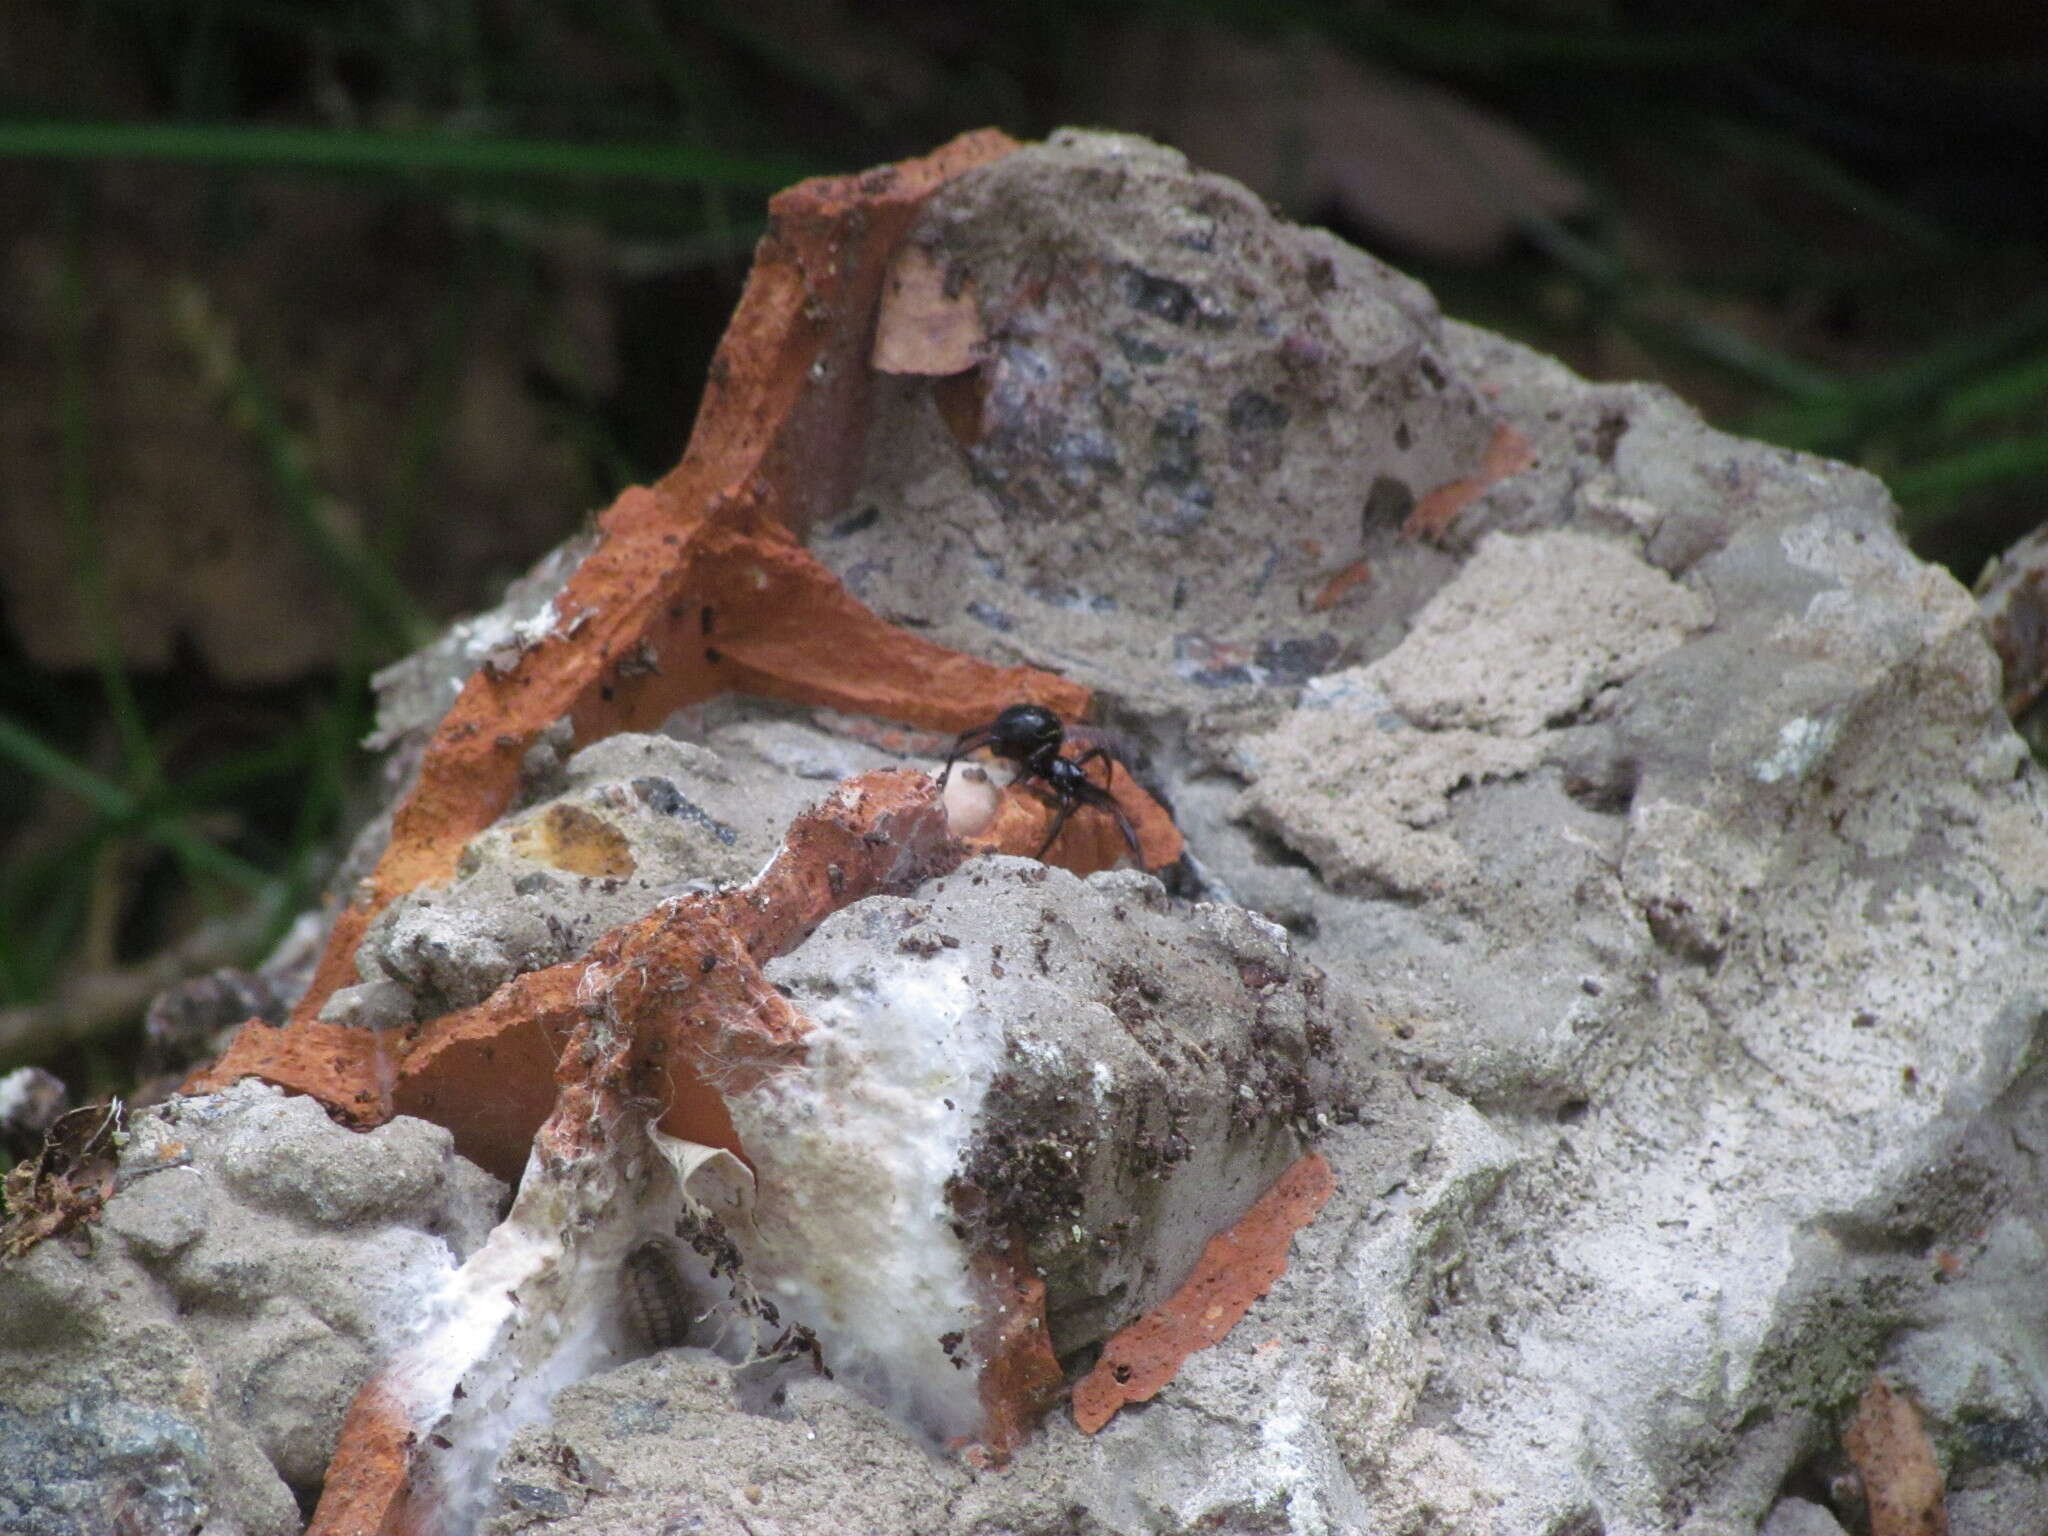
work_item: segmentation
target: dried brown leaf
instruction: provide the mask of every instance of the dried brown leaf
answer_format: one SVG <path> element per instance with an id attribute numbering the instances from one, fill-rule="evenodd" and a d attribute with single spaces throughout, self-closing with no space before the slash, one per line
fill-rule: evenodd
<path id="1" fill-rule="evenodd" d="M 117 1161 L 116 1137 L 122 1108 L 116 1103 L 87 1105 L 68 1112 L 56 1121 L 38 1154 L 9 1171 L 4 1178 L 5 1222 L 0 1224 L 0 1260 L 16 1260 L 39 1243 L 96 1216 L 111 1193 Z"/>
<path id="2" fill-rule="evenodd" d="M 1909 1398 L 1892 1390 L 1881 1378 L 1873 1377 L 1845 1434 L 1844 1449 L 1860 1475 L 1869 1512 L 1871 1536 L 1947 1536 L 1949 1526 L 1944 1505 L 1945 1481 L 1918 1412 Z"/>

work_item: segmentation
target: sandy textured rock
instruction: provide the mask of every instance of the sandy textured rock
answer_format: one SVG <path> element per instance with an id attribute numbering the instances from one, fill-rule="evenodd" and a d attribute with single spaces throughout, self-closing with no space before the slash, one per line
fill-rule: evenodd
<path id="1" fill-rule="evenodd" d="M 114 1529 L 233 1536 L 300 1530 L 302 1499 L 318 1489 L 350 1396 L 380 1358 L 426 1313 L 437 1286 L 495 1222 L 504 1188 L 454 1156 L 447 1131 L 406 1119 L 363 1137 L 338 1127 L 311 1101 L 249 1083 L 219 1095 L 177 1100 L 137 1118 L 122 1158 L 122 1184 L 86 1243 L 47 1241 L 0 1272 L 0 1528 L 27 1536 L 97 1536 Z"/>
<path id="2" fill-rule="evenodd" d="M 886 1415 L 806 1369 L 787 1371 L 754 1391 L 737 1381 L 730 1365 L 704 1350 L 674 1350 L 630 1365 L 565 1392 L 549 1427 L 524 1431 L 502 1458 L 494 1479 L 493 1508 L 479 1529 L 486 1536 L 549 1530 L 563 1535 L 672 1529 L 712 1536 L 746 1536 L 764 1529 L 923 1531 L 971 1479 L 963 1469 L 933 1457 L 892 1425 Z M 819 1475 L 819 1469 L 857 1464 L 863 1469 L 859 1479 Z"/>

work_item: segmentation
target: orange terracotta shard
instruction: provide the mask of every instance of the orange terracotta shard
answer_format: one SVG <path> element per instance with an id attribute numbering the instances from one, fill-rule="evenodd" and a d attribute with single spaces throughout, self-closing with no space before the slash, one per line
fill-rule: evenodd
<path id="1" fill-rule="evenodd" d="M 520 757 L 543 730 L 566 718 L 579 745 L 622 730 L 651 728 L 677 708 L 732 690 L 958 731 L 1017 701 L 1040 702 L 1071 718 L 1087 713 L 1087 689 L 1036 669 L 1000 667 L 939 647 L 870 613 L 798 542 L 805 527 L 842 500 L 858 467 L 873 376 L 869 363 L 885 273 L 924 201 L 947 181 L 1016 147 L 1001 133 L 971 133 L 922 159 L 856 176 L 806 182 L 776 197 L 745 293 L 711 368 L 703 407 L 681 464 L 652 488 L 631 488 L 599 518 L 600 538 L 555 600 L 556 627 L 504 668 L 479 668 L 435 731 L 412 791 L 395 807 L 389 846 L 355 902 L 338 914 L 312 982 L 287 1028 L 245 1028 L 225 1058 L 186 1086 L 204 1092 L 249 1074 L 316 1097 L 360 1125 L 389 1115 L 394 1050 L 432 1047 L 438 1025 L 413 1042 L 363 1038 L 319 1024 L 317 1014 L 334 990 L 355 980 L 355 952 L 375 914 L 405 892 L 450 879 L 464 845 L 505 813 L 518 789 Z M 597 840 L 568 838 L 563 856 L 603 864 L 616 859 Z M 549 1035 L 546 1008 L 527 1024 L 538 1043 Z M 531 1102 L 506 1118 L 505 1134 L 531 1118 Z M 1148 855 L 1178 835 L 1148 830 Z M 471 1035 L 445 1049 L 484 1048 Z"/>
<path id="2" fill-rule="evenodd" d="M 984 1361 L 979 1390 L 983 1413 L 982 1439 L 977 1453 L 967 1458 L 1002 1467 L 1055 1402 L 1064 1386 L 1064 1376 L 1052 1347 L 1045 1316 L 1046 1283 L 1027 1264 L 1009 1254 L 983 1253 L 973 1259 L 974 1279 L 979 1288 L 986 1322 L 973 1344 Z"/>
<path id="3" fill-rule="evenodd" d="M 1165 1303 L 1111 1337 L 1094 1369 L 1074 1389 L 1072 1403 L 1076 1424 L 1087 1434 L 1098 1432 L 1125 1403 L 1148 1401 L 1175 1377 L 1187 1356 L 1219 1342 L 1285 1271 L 1292 1236 L 1316 1216 L 1334 1189 L 1334 1176 L 1322 1154 L 1310 1152 L 1296 1161 L 1232 1228 L 1210 1240 L 1188 1280 Z"/>
<path id="4" fill-rule="evenodd" d="M 1057 814 L 1057 802 L 1025 783 L 1013 783 L 1002 794 L 989 827 L 966 840 L 975 851 L 1037 856 Z M 1097 807 L 1078 806 L 1044 855 L 1045 861 L 1081 875 L 1114 868 L 1130 860 L 1130 849 L 1113 817 Z M 1181 832 L 1163 806 L 1125 771 L 1119 770 L 1110 781 L 1110 791 L 1137 835 L 1142 868 L 1161 871 L 1177 861 L 1185 849 Z"/>
<path id="5" fill-rule="evenodd" d="M 1441 538 L 1458 515 L 1494 485 L 1534 465 L 1533 451 L 1526 437 L 1508 423 L 1498 423 L 1476 473 L 1448 482 L 1422 497 L 1404 523 L 1403 532 L 1413 538 Z"/>
<path id="6" fill-rule="evenodd" d="M 535 1135 L 576 1066 L 562 1053 L 580 1022 L 595 977 L 607 977 L 606 995 L 617 1021 L 633 1035 L 645 1096 L 662 1106 L 656 1123 L 670 1135 L 743 1154 L 723 1096 L 755 1086 L 765 1074 L 800 1061 L 805 1026 L 784 998 L 760 974 L 759 965 L 793 948 L 833 911 L 878 891 L 899 889 L 956 866 L 964 851 L 947 832 L 935 782 L 921 773 L 890 768 L 852 779 L 792 825 L 782 850 L 759 880 L 735 890 L 674 899 L 601 937 L 585 957 L 517 977 L 480 1004 L 438 1020 L 397 1069 L 391 1110 L 435 1121 L 454 1132 L 457 1151 L 504 1179 L 517 1180 Z"/>
<path id="7" fill-rule="evenodd" d="M 342 1426 L 337 1451 L 323 1478 L 321 1498 L 310 1531 L 322 1536 L 394 1536 L 420 1528 L 425 1513 L 410 1506 L 405 1475 L 417 1438 L 401 1397 L 374 1377 L 354 1397 Z"/>
<path id="8" fill-rule="evenodd" d="M 1032 856 L 1042 841 L 1052 810 L 1022 791 L 1010 791 L 991 830 L 942 856 L 936 844 L 949 838 L 935 780 L 909 770 L 881 770 L 849 782 L 827 805 L 851 793 L 863 808 L 860 834 L 851 836 L 814 811 L 794 823 L 784 850 L 761 881 L 743 890 L 670 903 L 601 937 L 586 957 L 516 977 L 479 1005 L 435 1020 L 403 1058 L 385 1069 L 393 1084 L 377 1118 L 400 1112 L 445 1125 L 462 1154 L 507 1181 L 519 1177 L 533 1136 L 555 1102 L 560 1055 L 579 1018 L 590 967 L 626 968 L 641 980 L 616 996 L 624 1019 L 643 1031 L 657 1077 L 647 1090 L 665 1106 L 658 1125 L 670 1135 L 743 1153 L 721 1095 L 753 1086 L 760 1074 L 793 1060 L 801 1034 L 784 1000 L 759 977 L 757 964 L 794 946 L 831 912 L 894 881 L 910 861 L 937 874 L 971 850 Z M 1078 811 L 1048 857 L 1081 874 L 1112 867 L 1128 851 L 1110 819 Z M 1178 857 L 1178 831 L 1147 796 L 1133 812 L 1145 848 Z M 374 1040 L 377 1036 L 319 1025 L 314 1032 Z M 241 1061 L 232 1047 L 218 1071 L 234 1070 Z"/>
<path id="9" fill-rule="evenodd" d="M 807 1023 L 759 972 L 761 963 L 794 947 L 833 910 L 873 894 L 904 892 L 957 864 L 962 850 L 948 833 L 934 780 L 905 770 L 881 770 L 847 782 L 796 821 L 770 867 L 745 887 L 675 899 L 599 941 L 586 959 L 518 978 L 443 1033 L 464 1043 L 414 1057 L 398 1096 L 446 1092 L 444 1119 L 466 1152 L 494 1115 L 502 1076 L 464 1070 L 430 1082 L 431 1067 L 485 1041 L 512 1042 L 537 1013 L 568 1027 L 552 1069 L 554 1090 L 539 1126 L 500 1140 L 524 1162 L 531 1147 L 536 1180 L 551 1191 L 567 1254 L 584 1223 L 616 1209 L 627 1145 L 645 1123 L 654 1089 L 674 1070 L 693 1074 L 724 1125 L 723 1145 L 735 1146 L 719 1093 L 754 1087 L 767 1072 L 799 1066 Z M 438 1454 L 430 1424 L 448 1408 L 400 1365 L 364 1385 L 346 1420 L 308 1536 L 403 1536 L 432 1526 L 440 1511 L 417 1492 L 422 1468 Z M 452 1365 L 451 1387 L 495 1347 L 490 1338 L 466 1338 L 450 1346 L 469 1353 Z M 717 1140 L 714 1127 L 672 1123 L 673 1103 L 661 1124 L 689 1140 Z"/>
<path id="10" fill-rule="evenodd" d="M 310 1020 L 279 1029 L 254 1019 L 240 1029 L 222 1056 L 210 1067 L 196 1074 L 182 1086 L 185 1093 L 204 1093 L 227 1088 L 244 1077 L 256 1077 L 280 1087 L 315 1096 L 344 1121 L 359 1128 L 373 1127 L 390 1118 L 389 1082 L 395 1057 L 404 1047 L 383 1033 Z"/>
<path id="11" fill-rule="evenodd" d="M 1312 611 L 1324 612 L 1334 607 L 1354 589 L 1371 583 L 1374 574 L 1368 560 L 1360 559 L 1342 568 L 1326 581 L 1309 604 Z"/>
<path id="12" fill-rule="evenodd" d="M 342 915 L 296 1019 L 311 1019 L 334 988 L 352 979 L 353 953 L 371 917 L 399 893 L 449 878 L 462 846 L 510 805 L 524 749 L 556 719 L 570 718 L 578 744 L 622 730 L 650 728 L 675 709 L 734 687 L 956 729 L 997 701 L 1040 695 L 1064 708 L 1085 707 L 1085 691 L 1038 673 L 975 662 L 891 627 L 857 604 L 796 541 L 812 519 L 841 500 L 858 468 L 871 376 L 864 363 L 886 263 L 926 198 L 946 181 L 1015 147 L 1001 134 L 971 134 L 921 160 L 859 176 L 807 182 L 776 196 L 745 294 L 712 364 L 704 405 L 681 464 L 651 489 L 630 489 L 599 519 L 600 539 L 556 599 L 557 629 L 503 670 L 479 668 L 435 733 L 415 788 L 395 811 L 392 839 L 364 898 Z"/>

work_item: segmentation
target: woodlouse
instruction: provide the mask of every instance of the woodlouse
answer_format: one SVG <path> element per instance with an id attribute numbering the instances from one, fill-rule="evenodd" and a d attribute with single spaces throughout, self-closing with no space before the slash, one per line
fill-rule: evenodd
<path id="1" fill-rule="evenodd" d="M 619 1267 L 622 1309 L 629 1331 L 646 1349 L 657 1352 L 683 1343 L 692 1320 L 691 1298 L 667 1243 L 656 1238 L 640 1245 L 628 1254 Z"/>

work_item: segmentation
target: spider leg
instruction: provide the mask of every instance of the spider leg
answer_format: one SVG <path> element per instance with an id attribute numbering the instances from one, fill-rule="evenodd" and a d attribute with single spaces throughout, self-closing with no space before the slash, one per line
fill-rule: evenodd
<path id="1" fill-rule="evenodd" d="M 988 724 L 960 733 L 946 759 L 937 782 L 942 790 L 949 779 L 951 768 L 961 758 L 992 743 L 997 738 L 993 724 Z"/>
<path id="2" fill-rule="evenodd" d="M 1075 787 L 1075 799 L 1098 809 L 1106 811 L 1113 817 L 1132 854 L 1142 868 L 1144 864 L 1143 852 L 1133 826 L 1117 801 L 1108 791 L 1085 779 Z"/>
<path id="3" fill-rule="evenodd" d="M 1058 805 L 1058 810 L 1047 836 L 1034 857 L 1041 862 L 1058 836 L 1080 800 L 1077 796 L 1055 792 Z"/>

